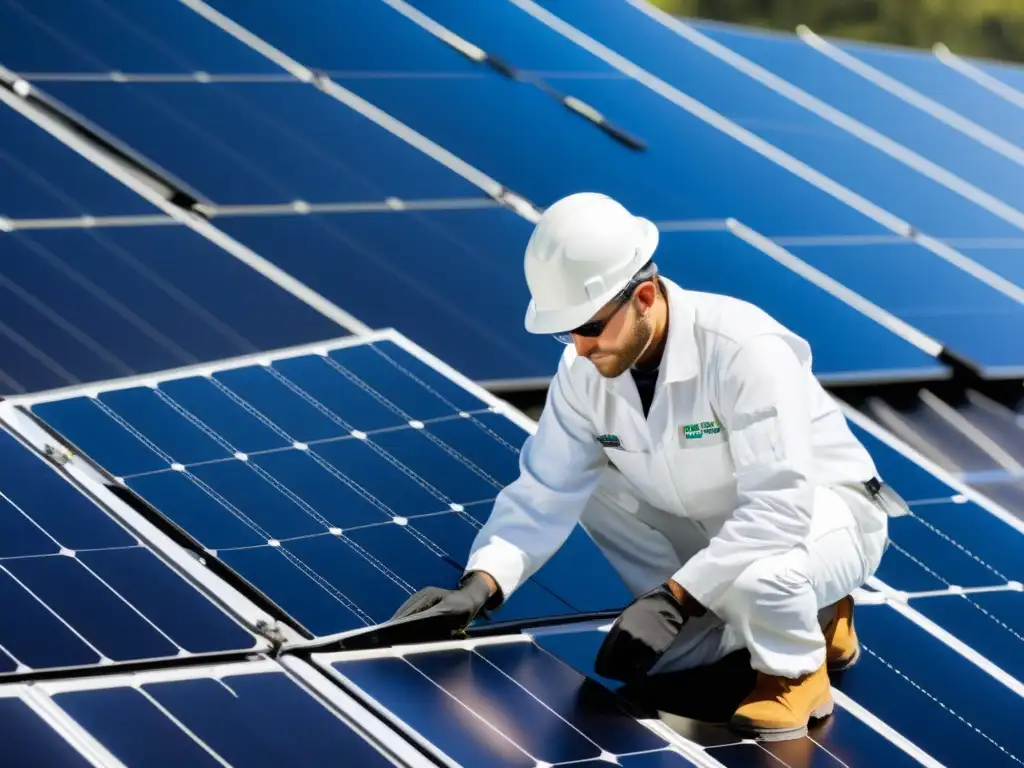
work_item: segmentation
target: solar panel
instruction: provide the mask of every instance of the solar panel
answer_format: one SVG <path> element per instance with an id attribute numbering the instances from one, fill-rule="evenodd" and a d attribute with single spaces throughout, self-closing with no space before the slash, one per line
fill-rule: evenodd
<path id="1" fill-rule="evenodd" d="M 496 494 L 518 472 L 518 449 L 528 433 L 519 422 L 496 411 L 500 402 L 448 373 L 398 334 L 382 333 L 367 337 L 194 370 L 31 402 L 32 411 L 189 536 L 271 600 L 310 636 L 330 635 L 386 620 L 411 593 L 427 585 L 453 585 L 460 575 L 473 538 L 485 519 Z M 493 616 L 501 621 L 619 608 L 630 599 L 628 591 L 586 535 L 578 529 L 564 548 Z"/>
<path id="2" fill-rule="evenodd" d="M 611 761 L 624 766 L 714 765 L 741 766 L 774 764 L 831 766 L 873 764 L 917 765 L 901 748 L 860 719 L 856 705 L 835 714 L 828 725 L 812 732 L 811 737 L 782 743 L 759 744 L 730 736 L 723 728 L 706 727 L 703 741 L 693 741 L 667 725 L 673 718 L 663 718 L 636 709 L 605 686 L 592 673 L 593 659 L 604 632 L 569 627 L 511 637 L 412 647 L 397 653 L 388 651 L 313 654 L 314 663 L 330 671 L 340 683 L 377 708 L 394 725 L 443 758 L 465 765 L 606 764 Z M 690 692 L 694 699 L 712 694 L 706 690 Z"/>
<path id="3" fill-rule="evenodd" d="M 7 219 L 36 219 L 92 215 L 161 214 L 158 209 L 29 121 L 4 105 L 0 103 L 0 133 L 4 138 L 0 151 L 0 217 Z"/>
<path id="4" fill-rule="evenodd" d="M 537 646 L 525 635 L 488 642 L 440 644 L 405 650 L 400 654 L 382 653 L 313 654 L 312 660 L 387 717 L 394 726 L 406 732 L 443 760 L 462 765 L 514 766 L 557 765 L 591 760 L 632 765 L 701 765 L 683 751 L 688 745 L 638 721 L 606 688 L 587 684 L 583 676 Z"/>
<path id="5" fill-rule="evenodd" d="M 261 55 L 206 22 L 183 3 L 163 0 L 142 5 L 131 0 L 89 0 L 69 4 L 61 0 L 3 0 L 0 9 L 4 22 L 0 27 L 0 64 L 27 76 L 49 73 L 108 73 L 113 71 L 155 74 L 204 72 L 278 72 L 278 68 Z"/>
<path id="6" fill-rule="evenodd" d="M 1024 307 L 1016 300 L 971 277 L 952 264 L 937 258 L 925 250 L 909 243 L 825 245 L 796 243 L 785 246 L 791 253 L 946 345 L 950 352 L 970 362 L 987 373 L 992 372 L 1020 370 L 1024 361 L 1024 351 L 1015 339 L 1024 329 Z M 876 277 L 883 271 L 891 277 L 882 281 Z M 1005 328 L 1004 333 L 992 333 L 992 327 Z"/>
<path id="7" fill-rule="evenodd" d="M 960 177 L 1020 211 L 1024 208 L 1024 191 L 1019 182 L 1019 168 L 1005 156 L 991 149 L 879 87 L 874 83 L 794 37 L 749 35 L 703 24 L 701 31 L 745 57 L 754 61 L 796 86 Z"/>
<path id="8" fill-rule="evenodd" d="M 310 6 L 288 9 L 294 27 L 275 23 L 285 4 L 257 5 L 221 0 L 215 7 L 307 66 L 330 71 L 337 82 L 542 207 L 571 192 L 593 189 L 609 192 L 635 212 L 662 220 L 739 218 L 752 227 L 770 233 L 808 233 L 808 228 L 864 234 L 880 234 L 882 228 L 850 209 L 630 80 L 607 81 L 607 98 L 590 104 L 627 131 L 637 133 L 649 144 L 645 153 L 627 149 L 532 84 L 512 81 L 467 59 L 378 0 L 339 4 L 327 10 Z M 386 50 L 363 56 L 366 43 L 354 40 L 370 27 L 390 41 Z M 318 27 L 330 30 L 330 46 L 323 45 L 325 38 L 294 32 Z M 772 188 L 774 200 L 786 200 L 786 205 L 774 205 L 751 191 Z M 431 76 L 408 75 L 410 66 Z"/>
<path id="9" fill-rule="evenodd" d="M 315 86 L 294 79 L 284 82 L 45 82 L 45 93 L 168 172 L 203 199 L 219 205 L 256 205 L 306 203 L 344 203 L 400 199 L 470 197 L 493 203 L 480 189 L 355 111 L 321 93 Z"/>
<path id="10" fill-rule="evenodd" d="M 69 729 L 63 728 L 48 714 L 40 711 L 39 705 L 26 696 L 25 686 L 0 686 L 0 735 L 4 740 L 5 759 L 16 765 L 26 765 L 39 764 L 68 766 L 73 768 L 103 765 L 96 758 L 91 759 L 72 745 L 71 736 L 64 735 Z"/>
<path id="11" fill-rule="evenodd" d="M 741 651 L 714 667 L 669 673 L 658 683 L 658 676 L 650 679 L 644 690 L 632 690 L 618 682 L 601 679 L 593 670 L 594 660 L 605 635 L 604 629 L 590 624 L 556 627 L 532 633 L 533 644 L 583 676 L 607 688 L 651 718 L 656 718 L 720 763 L 727 766 L 839 766 L 869 765 L 904 766 L 919 765 L 920 749 L 904 741 L 852 701 L 833 691 L 837 706 L 830 719 L 811 726 L 808 736 L 782 742 L 754 742 L 736 737 L 722 725 L 753 683 L 748 656 Z M 576 683 L 589 693 L 591 689 Z"/>
<path id="12" fill-rule="evenodd" d="M 0 434 L 0 600 L 8 619 L 0 630 L 0 675 L 20 674 L 31 671 L 69 669 L 124 662 L 174 659 L 179 657 L 259 650 L 269 646 L 216 606 L 212 600 L 177 574 L 149 547 L 108 512 L 61 477 L 4 429 Z"/>
<path id="13" fill-rule="evenodd" d="M 359 766 L 427 765 L 427 761 L 395 734 L 380 727 L 371 716 L 301 661 L 289 659 L 287 669 L 269 660 L 37 683 L 29 694 L 23 686 L 9 686 L 0 691 L 0 724 L 8 740 L 5 754 L 23 756 L 26 764 L 53 756 L 50 765 L 107 765 L 274 766 L 293 761 L 300 755 L 303 766 L 336 765 L 339 755 Z"/>
<path id="14" fill-rule="evenodd" d="M 814 349 L 814 371 L 825 383 L 858 379 L 913 377 L 917 379 L 942 375 L 943 366 L 932 356 L 858 309 L 842 302 L 826 289 L 818 286 L 731 232 L 713 231 L 667 231 L 661 233 L 656 260 L 662 272 L 686 289 L 731 295 L 753 303 L 805 337 Z M 824 317 L 830 318 L 826 324 L 819 321 Z"/>
<path id="15" fill-rule="evenodd" d="M 960 653 L 914 622 L 887 607 L 873 606 L 857 611 L 857 624 L 863 652 L 860 662 L 835 684 L 838 689 L 887 723 L 926 752 L 946 764 L 959 764 L 974 761 L 986 765 L 1010 765 L 1018 762 L 1024 751 L 1024 737 L 1012 713 L 1020 706 L 1019 682 L 1014 690 L 980 669 Z"/>
<path id="16" fill-rule="evenodd" d="M 930 179 L 761 83 L 625 0 L 574 1 L 537 3 L 564 21 L 663 80 L 879 206 L 911 223 L 918 229 L 938 237 L 1019 235 L 1019 228 Z M 413 3 L 450 28 L 486 48 L 499 43 L 475 37 L 483 29 L 466 23 L 476 17 L 453 13 L 454 6 L 434 0 L 417 0 Z M 735 38 L 770 49 L 776 37 L 731 34 L 715 24 L 696 27 L 711 38 L 731 47 Z M 605 81 L 596 80 L 572 84 L 580 97 L 592 103 L 609 87 Z M 526 35 L 504 42 L 511 60 L 528 44 L 533 35 Z M 509 2 L 496 3 L 500 16 L 527 15 Z M 845 81 L 817 94 L 828 103 L 838 106 L 835 89 L 845 88 Z M 807 50 L 807 57 L 819 56 L 790 35 L 786 44 Z M 569 82 L 554 77 L 550 82 L 560 89 Z M 770 234 L 785 235 L 777 223 Z M 802 60 L 802 67 L 814 67 L 815 61 Z M 745 54 L 745 47 L 734 49 Z M 533 26 L 544 27 L 539 20 Z"/>
<path id="17" fill-rule="evenodd" d="M 531 231 L 530 222 L 504 208 L 485 210 L 418 211 L 281 216 L 222 217 L 216 223 L 224 231 L 303 281 L 315 281 L 322 293 L 373 327 L 394 327 L 475 381 L 520 380 L 552 376 L 560 350 L 552 338 L 529 335 L 522 328 L 529 295 L 522 273 L 522 254 Z M 337 262 L 346 264 L 344 271 L 331 268 Z"/>
<path id="18" fill-rule="evenodd" d="M 985 88 L 946 64 L 939 58 L 917 50 L 903 50 L 877 45 L 860 44 L 830 40 L 831 43 L 868 65 L 912 88 L 921 95 L 957 112 L 972 121 L 1020 146 L 1024 146 L 1024 128 L 1021 124 L 1018 107 Z"/>
<path id="19" fill-rule="evenodd" d="M 0 233 L 0 395 L 34 391 L 141 373 L 338 336 L 344 329 L 190 229 L 176 224 L 156 227 L 72 228 Z"/>
<path id="20" fill-rule="evenodd" d="M 224 231 L 307 283 L 316 283 L 325 295 L 374 327 L 396 326 L 418 344 L 439 354 L 459 371 L 477 381 L 512 381 L 552 375 L 560 348 L 547 337 L 530 336 L 521 329 L 529 296 L 521 274 L 521 255 L 530 233 L 530 224 L 505 209 L 489 211 L 462 211 L 225 218 L 217 222 Z M 658 263 L 664 274 L 689 289 L 724 293 L 754 302 L 809 338 L 816 353 L 815 372 L 825 380 L 869 379 L 879 376 L 939 377 L 945 368 L 933 357 L 727 231 L 664 231 L 661 236 Z M 350 266 L 344 273 L 330 274 L 328 265 L 341 257 Z M 387 283 L 390 301 L 365 286 Z M 427 289 L 438 270 L 447 277 L 442 283 Z M 872 339 L 871 343 L 850 343 L 854 339 Z"/>

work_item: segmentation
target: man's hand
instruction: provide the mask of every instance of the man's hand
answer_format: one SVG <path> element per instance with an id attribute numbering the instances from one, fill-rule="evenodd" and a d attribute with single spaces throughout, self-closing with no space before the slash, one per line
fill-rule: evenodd
<path id="1" fill-rule="evenodd" d="M 489 575 L 481 572 L 472 572 L 464 576 L 456 590 L 433 587 L 428 587 L 413 594 L 392 616 L 392 621 L 418 614 L 425 616 L 449 616 L 462 628 L 468 626 L 484 607 L 493 594 L 497 591 L 497 585 Z"/>
<path id="2" fill-rule="evenodd" d="M 674 581 L 670 581 L 636 598 L 620 615 L 610 630 L 599 651 L 595 664 L 595 670 L 600 676 L 625 682 L 632 682 L 646 675 L 672 644 L 688 617 L 704 611 L 699 606 L 695 606 L 683 588 Z"/>

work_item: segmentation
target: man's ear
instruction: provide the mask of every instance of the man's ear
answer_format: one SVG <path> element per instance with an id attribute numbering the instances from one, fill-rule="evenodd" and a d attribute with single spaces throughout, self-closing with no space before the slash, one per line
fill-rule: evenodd
<path id="1" fill-rule="evenodd" d="M 642 312 L 646 312 L 654 305 L 657 295 L 657 290 L 653 281 L 647 281 L 638 286 L 634 295 L 638 305 L 638 309 Z"/>

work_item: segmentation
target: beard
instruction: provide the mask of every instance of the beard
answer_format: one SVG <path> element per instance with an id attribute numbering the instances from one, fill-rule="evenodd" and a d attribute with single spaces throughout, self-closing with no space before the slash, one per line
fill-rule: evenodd
<path id="1" fill-rule="evenodd" d="M 636 320 L 632 327 L 630 339 L 621 350 L 601 359 L 600 362 L 591 361 L 602 375 L 607 378 L 616 378 L 631 368 L 645 351 L 653 335 L 653 325 L 647 316 L 642 314 L 637 316 Z"/>

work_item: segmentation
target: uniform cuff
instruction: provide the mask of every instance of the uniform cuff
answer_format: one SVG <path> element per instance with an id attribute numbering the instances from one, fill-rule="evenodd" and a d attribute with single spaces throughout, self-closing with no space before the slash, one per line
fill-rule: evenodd
<path id="1" fill-rule="evenodd" d="M 494 579 L 498 586 L 502 601 L 506 601 L 520 584 L 526 571 L 523 554 L 512 545 L 499 541 L 492 541 L 471 554 L 465 567 L 465 572 L 480 571 L 487 573 Z"/>

